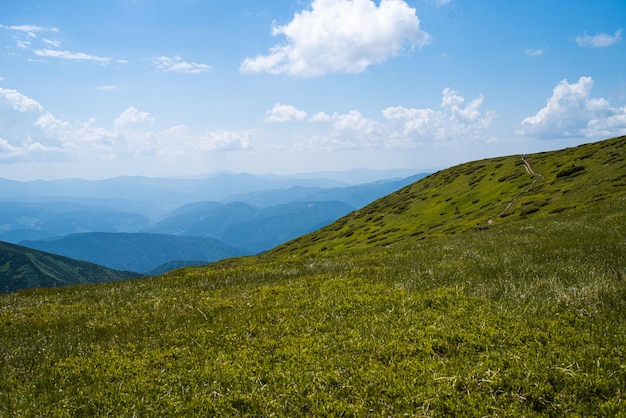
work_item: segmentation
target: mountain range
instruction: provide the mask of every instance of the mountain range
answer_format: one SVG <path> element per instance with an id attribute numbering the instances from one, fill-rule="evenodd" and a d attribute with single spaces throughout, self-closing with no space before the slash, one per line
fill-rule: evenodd
<path id="1" fill-rule="evenodd" d="M 9 200 L 0 202 L 0 240 L 104 266 L 112 269 L 134 271 L 144 274 L 154 274 L 183 266 L 203 264 L 234 256 L 261 253 L 298 236 L 318 229 L 373 200 L 406 185 L 426 174 L 400 179 L 387 179 L 365 184 L 346 186 L 336 180 L 312 177 L 303 179 L 292 177 L 222 174 L 200 179 L 175 179 L 121 178 L 100 181 L 66 180 L 22 183 L 4 180 L 0 195 Z M 217 197 L 229 195 L 222 201 L 192 201 L 208 196 Z M 164 214 L 161 209 L 187 200 L 191 201 Z M 258 190 L 270 186 L 283 188 Z"/>

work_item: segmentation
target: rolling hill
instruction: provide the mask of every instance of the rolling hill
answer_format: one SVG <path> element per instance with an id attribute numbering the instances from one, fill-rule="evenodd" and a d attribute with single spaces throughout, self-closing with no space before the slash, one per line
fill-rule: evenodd
<path id="1" fill-rule="evenodd" d="M 0 296 L 0 414 L 10 416 L 103 415 L 235 416 L 624 416 L 626 412 L 626 214 L 626 136 L 554 152 L 487 159 L 442 170 L 350 214 L 329 225 L 258 256 L 227 259 L 207 266 L 183 268 L 155 278 L 50 290 L 40 289 Z"/>
<path id="2" fill-rule="evenodd" d="M 107 282 L 140 277 L 140 274 L 126 271 L 118 271 L 90 263 L 78 261 L 64 257 L 0 241 L 0 293 L 12 292 L 23 289 L 38 287 L 54 287 L 78 284 Z"/>
<path id="3" fill-rule="evenodd" d="M 592 206 L 601 201 L 617 199 L 623 192 L 626 182 L 625 136 L 615 139 L 557 151 L 523 156 L 510 156 L 466 163 L 433 174 L 369 205 L 316 232 L 302 237 L 274 250 L 273 253 L 290 252 L 298 254 L 390 245 L 406 240 L 447 235 L 490 228 L 503 223 L 521 220 L 531 222 L 538 218 L 549 217 Z"/>

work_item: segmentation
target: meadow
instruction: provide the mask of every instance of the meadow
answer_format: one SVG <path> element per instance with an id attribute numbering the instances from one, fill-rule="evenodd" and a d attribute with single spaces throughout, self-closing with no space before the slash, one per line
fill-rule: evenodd
<path id="1" fill-rule="evenodd" d="M 623 157 L 608 169 L 593 158 L 623 150 L 623 139 L 598 146 L 581 170 L 555 177 L 572 166 L 562 152 L 532 156 L 534 171 L 546 173 L 528 190 L 535 177 L 527 173 L 504 182 L 497 179 L 523 168 L 518 157 L 479 163 L 470 176 L 491 165 L 509 164 L 509 171 L 476 181 L 473 200 L 453 188 L 458 175 L 446 171 L 429 177 L 329 226 L 259 256 L 235 258 L 201 267 L 190 267 L 152 278 L 54 289 L 33 289 L 0 296 L 0 416 L 619 416 L 626 416 L 626 192 L 620 181 L 599 181 L 603 167 L 607 179 L 623 178 Z M 467 216 L 477 198 L 486 207 Z M 430 198 L 431 212 L 414 209 Z M 428 230 L 434 218 L 443 218 L 447 221 Z M 447 193 L 457 196 L 454 205 L 445 200 Z M 473 165 L 453 168 L 467 172 Z M 540 209 L 525 213 L 530 205 Z"/>

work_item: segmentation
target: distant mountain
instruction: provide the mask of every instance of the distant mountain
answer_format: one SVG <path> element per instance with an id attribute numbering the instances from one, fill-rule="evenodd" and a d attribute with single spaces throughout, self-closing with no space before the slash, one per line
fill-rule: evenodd
<path id="1" fill-rule="evenodd" d="M 333 201 L 342 202 L 355 208 L 359 208 L 379 198 L 394 192 L 428 175 L 427 173 L 421 173 L 406 178 L 382 180 L 374 182 L 350 186 L 332 187 L 311 187 L 297 186 L 285 189 L 262 190 L 241 194 L 237 194 L 223 200 L 223 202 L 245 202 L 260 207 L 265 208 L 276 205 L 300 201 Z"/>
<path id="2" fill-rule="evenodd" d="M 93 202 L 97 200 L 106 205 L 113 205 L 118 210 L 121 204 L 125 204 L 134 211 L 146 216 L 156 218 L 185 204 L 197 201 L 219 201 L 235 194 L 267 189 L 282 189 L 296 186 L 315 187 L 334 187 L 346 185 L 342 182 L 321 178 L 311 178 L 303 179 L 284 176 L 222 173 L 198 179 L 127 177 L 123 177 L 101 180 L 66 179 L 62 180 L 21 182 L 12 180 L 0 179 L 0 201 L 15 201 L 46 202 L 53 198 L 58 201 L 69 201 L 81 203 Z"/>
<path id="3" fill-rule="evenodd" d="M 341 202 L 292 202 L 267 208 L 260 208 L 243 202 L 234 202 L 225 204 L 214 202 L 198 202 L 181 207 L 168 217 L 148 228 L 145 232 L 186 236 L 214 237 L 233 247 L 240 248 L 248 255 L 264 251 L 298 236 L 315 230 L 353 211 L 354 207 Z"/>
<path id="4" fill-rule="evenodd" d="M 112 210 L 104 208 L 65 202 L 48 202 L 44 203 L 26 202 L 0 202 L 0 240 L 17 244 L 24 240 L 32 240 L 84 232 L 134 232 L 149 227 L 150 221 L 144 216 L 139 214 Z"/>
<path id="5" fill-rule="evenodd" d="M 163 264 L 177 260 L 189 260 L 211 262 L 243 254 L 242 251 L 222 243 L 215 239 L 209 238 L 140 233 L 83 233 L 37 241 L 24 241 L 20 245 L 76 259 L 96 263 L 114 269 L 135 271 L 146 274 Z"/>
<path id="6" fill-rule="evenodd" d="M 354 210 L 354 208 L 342 202 L 294 202 L 260 210 L 252 220 L 233 225 L 227 229 L 220 238 L 223 242 L 243 249 L 248 253 L 253 254 L 268 250 L 299 236 L 316 230 L 331 223 Z"/>
<path id="7" fill-rule="evenodd" d="M 261 209 L 246 203 L 236 202 L 225 204 L 217 202 L 195 202 L 183 206 L 175 211 L 169 216 L 146 229 L 144 232 L 205 237 L 221 238 L 229 227 L 244 222 L 248 222 L 254 219 Z"/>
<path id="8" fill-rule="evenodd" d="M 23 289 L 37 287 L 54 287 L 77 284 L 107 282 L 140 277 L 140 274 L 122 271 L 117 271 L 87 262 L 73 260 L 68 258 L 0 241 L 0 293 L 11 292 Z"/>

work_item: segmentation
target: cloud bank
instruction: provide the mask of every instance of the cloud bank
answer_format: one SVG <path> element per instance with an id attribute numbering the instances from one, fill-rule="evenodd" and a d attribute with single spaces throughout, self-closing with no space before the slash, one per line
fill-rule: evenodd
<path id="1" fill-rule="evenodd" d="M 552 96 L 546 101 L 546 105 L 535 114 L 524 119 L 517 130 L 516 134 L 546 139 L 577 137 L 598 138 L 604 138 L 626 134 L 626 107 L 613 107 L 605 98 L 590 98 L 591 93 L 594 83 L 592 77 L 580 77 L 578 82 L 571 84 L 566 80 L 562 80 L 553 90 Z"/>
<path id="2" fill-rule="evenodd" d="M 327 127 L 325 131 L 311 135 L 297 144 L 296 148 L 319 149 L 329 151 L 348 149 L 410 148 L 423 143 L 434 143 L 444 141 L 491 141 L 488 131 L 496 115 L 495 111 L 481 109 L 485 98 L 481 95 L 468 102 L 455 91 L 446 87 L 442 92 L 441 109 L 424 108 L 390 107 L 381 110 L 382 119 L 376 120 L 367 117 L 357 110 L 352 110 L 346 113 L 330 113 L 318 112 L 307 118 L 307 112 L 288 105 L 278 104 L 266 113 L 266 122 L 292 122 L 313 123 L 320 129 Z"/>
<path id="3" fill-rule="evenodd" d="M 152 128 L 156 118 L 132 106 L 123 111 L 113 122 L 112 128 L 97 126 L 95 119 L 72 123 L 59 119 L 46 110 L 40 103 L 14 90 L 0 88 L 0 163 L 9 163 L 33 161 L 64 161 L 88 159 L 104 160 L 121 158 L 126 159 L 149 156 L 167 156 L 172 158 L 188 155 L 198 156 L 204 152 L 243 150 L 252 148 L 253 140 L 251 133 L 244 131 L 231 131 L 223 130 L 195 133 L 183 125 L 176 126 L 163 130 L 156 130 Z"/>
<path id="4" fill-rule="evenodd" d="M 415 10 L 404 1 L 398 0 L 381 0 L 378 7 L 372 0 L 313 0 L 310 9 L 295 14 L 291 22 L 285 25 L 275 25 L 271 31 L 274 36 L 283 35 L 286 39 L 286 43 L 277 45 L 271 48 L 268 54 L 245 59 L 239 68 L 242 73 L 253 73 L 266 72 L 272 74 L 285 74 L 302 77 L 316 77 L 331 73 L 361 73 L 370 66 L 384 62 L 407 48 L 423 47 L 429 43 L 431 36 L 420 28 L 420 22 Z"/>

